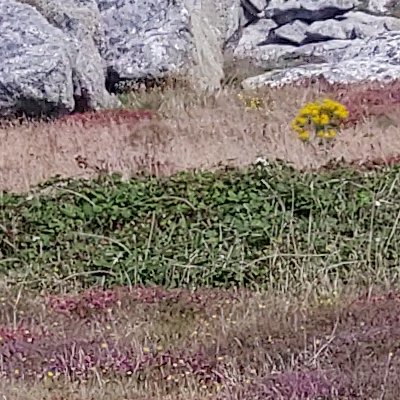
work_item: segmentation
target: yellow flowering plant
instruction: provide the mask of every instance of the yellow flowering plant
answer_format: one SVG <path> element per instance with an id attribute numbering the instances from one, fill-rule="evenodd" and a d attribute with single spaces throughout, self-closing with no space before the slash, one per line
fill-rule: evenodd
<path id="1" fill-rule="evenodd" d="M 242 94 L 237 95 L 240 101 L 244 104 L 246 109 L 249 110 L 258 110 L 263 108 L 264 106 L 263 100 L 259 97 L 254 97 L 256 96 L 251 97 L 247 96 L 243 96 Z"/>
<path id="2" fill-rule="evenodd" d="M 310 127 L 314 126 L 315 135 L 319 138 L 324 139 L 333 139 L 336 137 L 339 124 L 349 116 L 349 113 L 346 107 L 340 103 L 327 98 L 321 102 L 307 103 L 299 112 L 292 122 L 291 126 L 301 140 L 306 141 L 311 139 Z"/>

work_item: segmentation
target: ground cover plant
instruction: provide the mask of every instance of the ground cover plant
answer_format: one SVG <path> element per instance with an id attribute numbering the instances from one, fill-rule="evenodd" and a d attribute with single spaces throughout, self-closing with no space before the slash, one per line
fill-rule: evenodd
<path id="1" fill-rule="evenodd" d="M 0 233 L 3 272 L 18 280 L 49 285 L 70 281 L 76 284 L 157 284 L 172 287 L 210 286 L 215 287 L 241 286 L 266 287 L 272 280 L 279 286 L 304 274 L 314 279 L 322 272 L 345 279 L 358 274 L 365 284 L 377 269 L 393 280 L 398 278 L 400 190 L 397 184 L 400 174 L 399 167 L 372 172 L 357 171 L 347 168 L 337 168 L 323 172 L 303 173 L 281 164 L 273 164 L 268 166 L 258 165 L 239 171 L 235 170 L 217 173 L 183 173 L 170 178 L 122 180 L 117 177 L 88 181 L 74 180 L 59 188 L 43 187 L 41 194 L 27 196 L 8 194 L 2 196 L 2 229 Z"/>
<path id="2" fill-rule="evenodd" d="M 398 83 L 385 87 L 375 84 L 340 86 L 321 81 L 316 85 L 303 81 L 302 86 L 242 93 L 237 87 L 222 89 L 220 93 L 198 95 L 185 88 L 144 90 L 122 95 L 126 109 L 71 115 L 52 122 L 3 123 L 0 129 L 0 367 L 0 393 L 4 399 L 127 399 L 212 399 L 216 400 L 241 399 L 399 399 L 400 386 L 397 377 L 399 366 L 399 246 Z M 327 147 L 301 141 L 289 125 L 303 106 L 327 98 L 341 103 L 349 112 Z"/>

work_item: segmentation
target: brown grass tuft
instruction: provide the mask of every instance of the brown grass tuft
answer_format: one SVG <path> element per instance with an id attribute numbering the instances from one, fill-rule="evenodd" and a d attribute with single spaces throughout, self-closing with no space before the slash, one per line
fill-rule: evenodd
<path id="1" fill-rule="evenodd" d="M 150 119 L 155 115 L 150 111 L 138 111 L 126 109 L 117 109 L 113 110 L 106 110 L 99 112 L 93 112 L 77 113 L 62 117 L 55 121 L 54 125 L 60 129 L 69 126 L 75 126 L 77 125 L 87 129 L 92 128 L 100 128 L 105 126 L 114 124 L 117 125 L 130 124 L 134 125 L 140 121 Z"/>

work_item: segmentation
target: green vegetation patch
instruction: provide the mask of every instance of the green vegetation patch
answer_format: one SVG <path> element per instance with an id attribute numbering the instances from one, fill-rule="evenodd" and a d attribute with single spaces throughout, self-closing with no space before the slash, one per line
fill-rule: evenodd
<path id="1" fill-rule="evenodd" d="M 188 286 L 211 286 L 215 287 L 287 285 L 292 278 L 299 283 L 332 275 L 345 280 L 355 276 L 366 281 L 373 275 L 397 277 L 400 243 L 399 221 L 400 215 L 399 168 L 370 172 L 358 172 L 343 168 L 317 173 L 301 173 L 280 164 L 255 166 L 243 171 L 183 173 L 170 178 L 121 180 L 118 176 L 100 178 L 95 181 L 70 181 L 61 187 L 36 196 L 5 194 L 0 198 L 0 273 L 32 285 L 55 285 L 68 282 L 85 286 L 96 284 L 161 284 L 169 287 Z"/>

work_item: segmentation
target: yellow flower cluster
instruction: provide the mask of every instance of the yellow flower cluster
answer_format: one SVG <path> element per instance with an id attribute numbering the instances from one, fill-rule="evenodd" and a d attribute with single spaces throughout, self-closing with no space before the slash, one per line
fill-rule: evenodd
<path id="1" fill-rule="evenodd" d="M 263 100 L 261 98 L 257 97 L 245 97 L 241 94 L 238 94 L 238 97 L 244 104 L 247 110 L 248 109 L 253 110 L 257 110 L 263 108 L 264 106 Z"/>
<path id="2" fill-rule="evenodd" d="M 349 113 L 345 106 L 338 102 L 328 99 L 324 99 L 322 102 L 308 103 L 301 109 L 296 117 L 291 124 L 292 129 L 298 134 L 299 139 L 306 141 L 310 140 L 311 135 L 308 129 L 311 125 L 314 125 L 317 137 L 327 139 L 331 139 L 336 138 L 338 123 L 348 117 Z"/>

